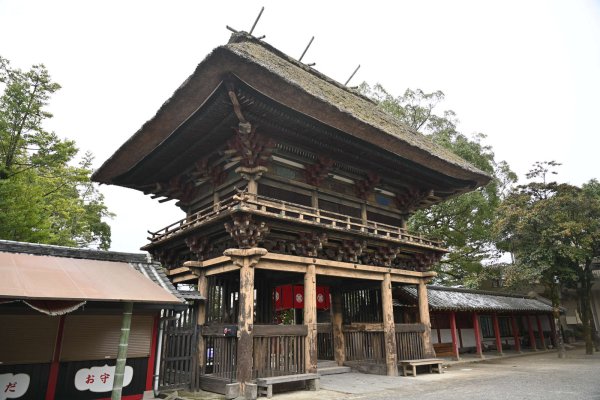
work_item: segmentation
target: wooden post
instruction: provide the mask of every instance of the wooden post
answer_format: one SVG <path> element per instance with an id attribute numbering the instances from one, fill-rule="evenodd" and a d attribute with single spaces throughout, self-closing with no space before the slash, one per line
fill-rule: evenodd
<path id="1" fill-rule="evenodd" d="M 540 318 L 539 319 L 539 315 L 536 315 L 536 319 L 537 323 L 539 338 L 540 336 L 541 348 L 546 351 L 546 347 L 544 334 Z"/>
<path id="2" fill-rule="evenodd" d="M 254 304 L 254 267 L 259 261 L 261 257 L 267 253 L 267 250 L 262 248 L 250 248 L 248 249 L 229 249 L 225 250 L 224 255 L 230 257 L 233 263 L 240 267 L 238 330 L 237 334 L 238 340 L 237 344 L 236 373 L 237 381 L 240 382 L 240 393 L 245 394 L 249 383 L 251 384 L 253 372 L 253 326 Z"/>
<path id="3" fill-rule="evenodd" d="M 202 327 L 206 322 L 206 307 L 208 300 L 208 281 L 204 270 L 203 269 L 199 271 L 198 282 L 198 291 L 200 295 L 206 299 L 204 300 L 199 300 L 196 311 L 197 315 L 197 327 L 198 333 L 197 344 L 198 352 L 197 357 L 198 367 L 198 371 L 203 370 L 206 360 L 206 353 L 205 340 L 202 334 Z"/>
<path id="4" fill-rule="evenodd" d="M 393 309 L 391 275 L 389 272 L 384 274 L 384 278 L 381 284 L 382 314 L 383 316 L 383 325 L 386 360 L 387 376 L 398 376 L 397 353 Z"/>
<path id="5" fill-rule="evenodd" d="M 473 326 L 474 334 L 476 345 L 476 353 L 480 358 L 484 358 L 483 351 L 482 352 L 481 334 L 479 320 L 479 316 L 477 312 L 473 312 Z"/>
<path id="6" fill-rule="evenodd" d="M 455 311 L 450 311 L 450 326 L 452 342 L 452 347 L 454 356 L 453 358 L 458 361 L 460 358 L 459 353 L 459 349 L 457 339 L 456 315 Z"/>
<path id="7" fill-rule="evenodd" d="M 124 305 L 118 352 L 117 357 L 112 391 L 111 400 L 121 400 L 125 369 L 127 358 L 128 343 L 129 339 L 131 322 L 132 317 L 133 303 L 127 301 Z"/>
<path id="8" fill-rule="evenodd" d="M 316 278 L 315 265 L 310 263 L 304 276 L 304 323 L 307 327 L 307 335 L 305 339 L 305 373 L 317 373 L 317 322 L 316 295 Z"/>
<path id="9" fill-rule="evenodd" d="M 343 366 L 345 362 L 345 343 L 343 331 L 343 326 L 342 293 L 339 288 L 335 288 L 331 293 L 332 299 L 332 330 L 334 350 L 334 359 L 339 366 Z"/>
<path id="10" fill-rule="evenodd" d="M 514 340 L 515 346 L 515 350 L 520 353 L 521 353 L 520 339 L 520 336 L 517 323 L 514 315 L 515 314 L 511 315 L 511 322 Z"/>
<path id="11" fill-rule="evenodd" d="M 501 338 L 499 324 L 498 316 L 497 313 L 493 313 L 493 324 L 495 336 L 496 345 L 498 354 L 502 356 L 503 354 Z"/>
<path id="12" fill-rule="evenodd" d="M 530 344 L 531 348 L 533 351 L 537 351 L 537 345 L 534 331 L 530 316 L 531 315 L 527 315 L 528 331 L 529 332 Z"/>
<path id="13" fill-rule="evenodd" d="M 552 315 L 550 314 L 548 314 L 548 318 L 551 331 L 551 336 L 550 336 L 552 343 L 552 344 L 556 349 L 558 346 L 558 342 L 556 333 L 556 329 L 554 325 L 554 319 Z"/>
<path id="14" fill-rule="evenodd" d="M 427 294 L 427 289 L 425 281 L 421 281 L 418 285 L 419 318 L 421 323 L 425 325 L 425 330 L 423 333 L 423 340 L 425 357 L 430 358 L 435 357 L 435 351 L 434 351 L 431 339 L 431 326 L 429 312 L 429 308 Z"/>

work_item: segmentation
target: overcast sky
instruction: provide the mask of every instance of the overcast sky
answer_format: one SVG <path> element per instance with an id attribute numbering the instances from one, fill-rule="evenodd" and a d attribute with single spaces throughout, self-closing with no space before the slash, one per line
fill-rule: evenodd
<path id="1" fill-rule="evenodd" d="M 262 5 L 266 8 L 254 34 L 291 56 L 298 58 L 312 36 L 316 37 L 303 62 L 317 62 L 314 68 L 343 83 L 358 65 L 362 66 L 349 85 L 382 83 L 392 94 L 402 94 L 406 88 L 420 88 L 426 91 L 443 90 L 447 100 L 439 107 L 456 111 L 462 133 L 485 133 L 499 160 L 506 160 L 521 177 L 534 161 L 555 160 L 563 163 L 557 179 L 577 185 L 599 176 L 600 132 L 600 1 L 432 1 L 218 1 L 56 1 L 0 0 L 0 54 L 22 70 L 35 63 L 44 63 L 62 89 L 53 96 L 49 110 L 55 115 L 46 125 L 60 136 L 75 140 L 82 151 L 90 150 L 95 154 L 96 168 L 149 119 L 212 49 L 227 42 L 230 34 L 225 25 L 248 32 Z M 183 217 L 172 202 L 161 204 L 130 189 L 102 186 L 108 207 L 118 215 L 112 222 L 113 251 L 135 251 L 146 243 L 146 230 L 157 230 Z"/>

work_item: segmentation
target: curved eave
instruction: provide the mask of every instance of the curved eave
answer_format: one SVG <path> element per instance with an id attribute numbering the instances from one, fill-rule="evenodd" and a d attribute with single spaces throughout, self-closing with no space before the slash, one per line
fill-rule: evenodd
<path id="1" fill-rule="evenodd" d="M 492 178 L 419 134 L 414 132 L 387 116 L 372 103 L 358 95 L 336 85 L 273 53 L 266 45 L 249 42 L 231 44 L 217 48 L 200 63 L 193 74 L 178 88 L 170 99 L 161 107 L 153 118 L 148 121 L 126 142 L 93 174 L 92 179 L 101 183 L 114 183 L 114 179 L 128 171 L 156 148 L 199 108 L 226 76 L 232 73 L 272 99 L 332 127 L 373 144 L 398 156 L 420 164 L 450 177 L 474 182 L 471 189 L 484 185 Z M 264 59 L 270 57 L 280 62 L 276 67 Z M 395 131 L 386 130 L 384 126 L 393 127 Z M 249 50 L 259 52 L 259 56 L 253 55 Z M 374 116 L 370 121 L 365 117 L 370 114 Z"/>

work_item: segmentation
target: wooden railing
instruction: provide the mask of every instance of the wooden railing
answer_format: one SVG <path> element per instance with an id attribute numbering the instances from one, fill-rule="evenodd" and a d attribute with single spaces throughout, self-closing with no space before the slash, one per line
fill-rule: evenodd
<path id="1" fill-rule="evenodd" d="M 300 374 L 305 372 L 305 338 L 307 334 L 307 327 L 304 325 L 254 325 L 254 341 L 253 360 L 254 364 L 253 377 L 257 378 L 287 375 Z"/>
<path id="2" fill-rule="evenodd" d="M 317 326 L 317 358 L 320 360 L 334 360 L 334 348 L 333 343 L 332 328 L 331 323 L 318 323 Z"/>
<path id="3" fill-rule="evenodd" d="M 320 209 L 247 193 L 242 193 L 210 206 L 155 232 L 149 232 L 148 240 L 152 242 L 160 241 L 194 227 L 207 223 L 216 218 L 222 213 L 230 211 L 237 206 L 249 212 L 275 218 L 288 219 L 332 229 L 353 231 L 359 233 L 374 235 L 397 241 L 408 242 L 438 248 L 442 248 L 442 243 L 438 241 L 429 239 L 417 234 L 410 233 L 405 229 L 399 227 L 371 221 L 363 221 L 362 219 Z"/>
<path id="4" fill-rule="evenodd" d="M 395 333 L 396 343 L 397 361 L 405 360 L 424 359 L 424 351 L 423 334 L 425 330 L 425 325 L 421 324 L 395 324 Z"/>
<path id="5" fill-rule="evenodd" d="M 347 326 L 343 327 L 346 361 L 363 361 L 380 364 L 385 362 L 385 347 L 383 327 L 377 328 L 370 328 L 366 331 L 363 326 Z"/>

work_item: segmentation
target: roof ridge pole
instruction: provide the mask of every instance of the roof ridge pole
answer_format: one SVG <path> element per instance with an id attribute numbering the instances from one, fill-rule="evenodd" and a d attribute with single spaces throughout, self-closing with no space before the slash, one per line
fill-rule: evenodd
<path id="1" fill-rule="evenodd" d="M 300 62 L 301 62 L 304 56 L 308 50 L 312 43 L 314 39 L 314 37 L 313 35 L 309 42 L 302 54 L 298 60 Z"/>
<path id="2" fill-rule="evenodd" d="M 264 10 L 264 6 L 263 6 L 260 11 L 256 19 L 249 32 L 249 35 L 253 35 L 252 34 L 258 22 L 261 17 Z"/>

